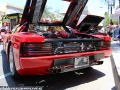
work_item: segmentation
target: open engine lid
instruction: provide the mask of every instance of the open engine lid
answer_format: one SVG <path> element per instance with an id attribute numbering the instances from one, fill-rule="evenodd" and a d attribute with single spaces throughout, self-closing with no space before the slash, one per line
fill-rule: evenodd
<path id="1" fill-rule="evenodd" d="M 49 22 L 54 23 L 52 22 L 57 23 L 58 23 L 58 22 L 64 25 L 68 26 L 75 27 L 83 10 L 88 0 L 26 0 L 26 4 L 24 9 L 21 21 L 21 24 L 25 24 L 23 23 L 28 22 L 30 24 L 48 23 Z M 53 12 L 55 10 L 52 8 L 58 9 L 58 11 L 62 9 L 64 9 L 66 10 L 65 13 L 63 11 L 64 15 L 60 14 L 60 12 L 57 13 Z M 66 7 L 66 8 L 63 7 L 63 5 Z M 55 17 L 56 15 L 57 17 L 57 18 Z M 64 2 L 65 4 L 62 3 Z M 58 7 L 60 8 L 55 8 Z"/>
<path id="2" fill-rule="evenodd" d="M 100 22 L 104 19 L 104 17 L 93 15 L 88 15 L 80 22 L 81 23 L 77 25 L 77 30 L 80 32 L 86 32 L 93 28 L 97 29 L 98 28 L 100 27 L 98 26 Z"/>
<path id="3" fill-rule="evenodd" d="M 95 27 L 95 29 L 100 30 L 101 30 L 103 26 L 97 25 L 99 26 Z"/>

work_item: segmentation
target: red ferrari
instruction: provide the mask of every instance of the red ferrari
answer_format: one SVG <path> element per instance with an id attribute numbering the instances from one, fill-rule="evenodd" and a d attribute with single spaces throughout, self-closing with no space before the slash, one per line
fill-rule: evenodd
<path id="1" fill-rule="evenodd" d="M 92 27 L 96 25 L 97 19 L 95 19 L 96 21 L 95 23 L 93 19 L 90 19 L 88 23 L 84 24 L 86 23 L 81 24 L 76 27 L 77 23 L 86 4 L 88 0 L 25 0 L 27 1 L 24 9 L 23 14 L 21 21 L 22 22 L 11 30 L 11 33 L 8 33 L 3 36 L 3 49 L 9 61 L 10 73 L 13 78 L 16 78 L 25 75 L 40 75 L 51 74 L 62 73 L 66 72 L 73 71 L 89 67 L 95 65 L 99 65 L 103 63 L 102 59 L 111 56 L 112 50 L 110 47 L 110 43 L 111 39 L 109 36 L 99 35 L 93 35 L 85 31 L 92 29 L 87 27 Z M 59 8 L 60 11 L 64 9 L 65 15 L 59 12 L 55 12 L 56 8 Z M 77 32 L 82 32 L 82 33 L 75 33 L 73 29 L 72 28 L 76 28 Z M 71 28 L 66 27 L 68 26 L 71 27 Z M 53 7 L 53 3 L 55 4 Z"/>

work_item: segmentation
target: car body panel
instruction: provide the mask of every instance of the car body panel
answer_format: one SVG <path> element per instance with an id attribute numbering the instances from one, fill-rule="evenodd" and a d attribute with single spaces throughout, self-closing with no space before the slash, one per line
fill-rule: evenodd
<path id="1" fill-rule="evenodd" d="M 59 55 L 55 56 L 57 55 L 53 56 L 55 55 L 51 56 L 47 56 L 43 57 L 45 56 L 39 57 L 26 57 L 28 58 L 24 57 L 20 57 L 21 65 L 22 68 L 20 68 L 18 70 L 21 75 L 23 74 L 24 75 L 28 75 L 28 73 L 31 75 L 36 75 L 34 74 L 38 75 L 37 74 L 39 75 L 44 74 L 48 74 L 52 73 L 48 71 L 47 73 L 47 71 L 52 65 L 55 59 L 68 58 L 74 58 L 84 56 L 88 56 L 96 54 L 99 54 L 105 52 L 105 56 L 106 58 L 110 56 L 112 52 L 112 49 L 108 50 L 104 50 L 93 52 L 89 52 L 85 53 L 87 52 L 81 53 L 69 54 L 63 55 Z M 22 69 L 23 72 L 21 72 L 21 69 Z"/>

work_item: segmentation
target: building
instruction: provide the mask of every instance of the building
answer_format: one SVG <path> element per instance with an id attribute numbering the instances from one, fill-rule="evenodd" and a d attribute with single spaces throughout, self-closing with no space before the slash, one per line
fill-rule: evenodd
<path id="1" fill-rule="evenodd" d="M 14 6 L 16 5 L 6 4 L 6 14 L 17 13 L 22 13 L 23 12 L 23 8 L 22 7 Z"/>
<path id="2" fill-rule="evenodd" d="M 20 7 L 10 4 L 2 2 L 0 2 L 0 28 L 2 25 L 2 16 L 7 14 L 18 13 L 22 13 L 23 12 L 23 8 L 21 7 Z"/>
<path id="3" fill-rule="evenodd" d="M 116 12 L 119 8 L 119 7 L 118 5 L 115 9 L 115 13 L 114 14 L 118 21 L 118 24 L 120 24 L 120 15 L 117 15 Z"/>

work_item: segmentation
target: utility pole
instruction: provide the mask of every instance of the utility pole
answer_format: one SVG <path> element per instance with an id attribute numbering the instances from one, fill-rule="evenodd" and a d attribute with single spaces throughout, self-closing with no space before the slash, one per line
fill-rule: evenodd
<path id="1" fill-rule="evenodd" d="M 108 14 L 109 12 L 109 6 L 110 8 L 110 14 L 112 17 L 112 10 L 115 5 L 115 2 L 111 3 L 110 4 L 109 0 L 108 1 Z M 111 21 L 112 23 L 112 19 L 111 17 Z"/>
<path id="2" fill-rule="evenodd" d="M 112 18 L 112 7 L 115 5 L 113 4 L 108 5 L 110 6 L 110 9 L 111 13 L 110 14 Z M 112 23 L 112 19 L 111 17 L 111 21 Z"/>

